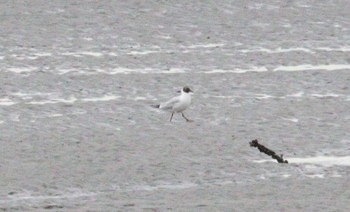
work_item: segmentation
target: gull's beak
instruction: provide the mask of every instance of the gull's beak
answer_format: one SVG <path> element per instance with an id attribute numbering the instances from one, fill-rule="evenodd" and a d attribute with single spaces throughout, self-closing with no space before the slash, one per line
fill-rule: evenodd
<path id="1" fill-rule="evenodd" d="M 194 93 L 191 89 L 190 92 L 190 93 Z"/>

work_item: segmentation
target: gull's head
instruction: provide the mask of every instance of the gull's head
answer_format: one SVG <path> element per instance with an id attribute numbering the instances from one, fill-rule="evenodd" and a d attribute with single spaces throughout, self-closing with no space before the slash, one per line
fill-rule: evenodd
<path id="1" fill-rule="evenodd" d="M 182 93 L 193 93 L 193 91 L 187 86 L 186 86 L 182 89 Z"/>

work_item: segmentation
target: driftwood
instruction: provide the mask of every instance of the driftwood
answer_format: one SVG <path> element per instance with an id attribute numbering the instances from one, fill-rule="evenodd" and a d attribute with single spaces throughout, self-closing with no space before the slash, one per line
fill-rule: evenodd
<path id="1" fill-rule="evenodd" d="M 256 147 L 260 150 L 259 151 L 264 153 L 272 157 L 272 158 L 277 160 L 279 164 L 280 163 L 288 163 L 288 161 L 283 159 L 283 155 L 278 155 L 273 151 L 262 145 L 257 142 L 259 141 L 255 139 L 250 142 L 249 143 L 251 147 Z"/>

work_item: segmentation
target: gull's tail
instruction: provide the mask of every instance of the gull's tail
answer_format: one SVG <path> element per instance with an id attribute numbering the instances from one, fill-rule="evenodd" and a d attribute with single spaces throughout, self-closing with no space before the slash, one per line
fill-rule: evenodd
<path id="1" fill-rule="evenodd" d="M 155 108 L 160 108 L 160 104 L 156 104 L 158 105 L 150 105 Z"/>

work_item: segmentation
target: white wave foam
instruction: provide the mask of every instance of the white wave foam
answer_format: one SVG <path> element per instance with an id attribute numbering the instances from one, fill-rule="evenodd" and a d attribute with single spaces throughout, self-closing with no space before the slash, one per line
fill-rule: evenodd
<path id="1" fill-rule="evenodd" d="M 307 176 L 305 177 L 314 178 L 324 178 L 325 177 L 324 174 L 308 174 L 304 176 Z"/>
<path id="2" fill-rule="evenodd" d="M 5 106 L 9 106 L 17 104 L 18 103 L 11 100 L 8 98 L 3 98 L 1 99 L 0 100 L 0 105 Z"/>
<path id="3" fill-rule="evenodd" d="M 128 186 L 124 187 L 125 186 L 114 185 L 112 189 L 108 190 L 104 190 L 95 192 L 83 191 L 79 189 L 69 189 L 69 191 L 61 191 L 56 194 L 48 195 L 39 195 L 34 193 L 30 191 L 24 191 L 10 195 L 8 195 L 6 199 L 1 199 L 0 204 L 6 204 L 17 202 L 38 202 L 50 200 L 74 199 L 91 197 L 99 195 L 108 193 L 123 192 L 148 191 L 169 190 L 182 190 L 194 188 L 201 186 L 209 186 L 216 185 L 223 186 L 235 183 L 230 180 L 208 180 L 200 183 L 184 182 L 173 183 L 171 182 L 165 182 L 158 184 L 152 185 L 148 184 Z"/>
<path id="4" fill-rule="evenodd" d="M 97 52 L 83 51 L 85 52 L 78 52 L 78 54 L 83 55 L 95 57 L 102 57 L 103 55 L 103 53 Z"/>
<path id="5" fill-rule="evenodd" d="M 159 51 L 150 50 L 146 51 L 132 51 L 125 54 L 132 55 L 144 55 L 156 53 L 159 53 Z"/>
<path id="6" fill-rule="evenodd" d="M 70 68 L 72 69 L 59 69 L 55 71 L 60 75 L 63 75 L 68 73 L 72 73 L 71 72 L 80 74 L 89 75 L 94 74 L 94 72 L 91 72 L 78 69 Z"/>
<path id="7" fill-rule="evenodd" d="M 159 36 L 155 36 L 159 38 L 169 40 L 167 39 L 171 39 L 173 38 L 169 35 L 157 35 Z"/>
<path id="8" fill-rule="evenodd" d="M 62 117 L 64 115 L 62 114 L 51 114 L 47 115 L 47 117 Z"/>
<path id="9" fill-rule="evenodd" d="M 304 94 L 304 92 L 298 92 L 298 93 L 287 95 L 287 97 L 294 97 L 298 98 L 303 96 Z"/>
<path id="10" fill-rule="evenodd" d="M 153 191 L 165 189 L 174 190 L 178 190 L 187 189 L 195 187 L 199 186 L 198 185 L 198 184 L 187 182 L 189 183 L 184 182 L 186 183 L 176 184 L 163 184 L 151 186 L 152 185 L 142 185 L 134 186 L 130 189 L 126 189 L 128 190 L 135 191 Z"/>
<path id="11" fill-rule="evenodd" d="M 350 64 L 339 64 L 321 65 L 317 65 L 305 64 L 305 65 L 287 66 L 280 66 L 274 69 L 273 71 L 298 71 L 317 70 L 325 70 L 330 71 L 339 70 L 350 69 Z"/>
<path id="12" fill-rule="evenodd" d="M 13 67 L 11 68 L 7 68 L 7 71 L 15 73 L 27 73 L 32 72 L 38 69 L 35 67 Z"/>
<path id="13" fill-rule="evenodd" d="M 86 192 L 75 190 L 76 191 L 72 191 L 65 193 L 63 192 L 58 194 L 52 195 L 35 195 L 28 191 L 24 191 L 21 193 L 17 193 L 13 195 L 8 196 L 8 199 L 0 200 L 0 203 L 4 204 L 5 203 L 17 202 L 22 201 L 44 201 L 48 200 L 67 199 L 74 199 L 79 198 L 96 196 L 98 194 L 96 193 L 90 192 Z"/>
<path id="14" fill-rule="evenodd" d="M 112 75 L 119 74 L 124 74 L 135 73 L 139 73 L 143 70 L 139 69 L 132 69 L 128 68 L 118 67 L 119 68 L 115 68 L 111 70 L 97 69 L 96 68 L 96 72 L 106 74 Z M 147 68 L 146 68 L 142 71 L 149 71 L 153 69 Z"/>
<path id="15" fill-rule="evenodd" d="M 281 48 L 281 47 L 273 49 L 269 49 L 261 47 L 258 47 L 250 49 L 244 49 L 238 50 L 238 52 L 245 53 L 252 53 L 261 52 L 271 54 L 287 53 L 292 52 L 301 52 L 313 54 L 317 51 L 325 51 L 329 52 L 333 51 L 340 52 L 350 52 L 350 47 L 346 46 L 342 47 L 335 48 L 327 47 L 321 47 L 313 48 L 297 47 L 285 48 Z M 284 27 L 290 27 L 290 25 L 288 25 Z"/>
<path id="16" fill-rule="evenodd" d="M 34 53 L 35 56 L 40 57 L 48 57 L 52 56 L 52 53 L 46 52 L 37 52 L 39 53 Z"/>
<path id="17" fill-rule="evenodd" d="M 98 57 L 102 57 L 104 54 L 100 52 L 84 51 L 80 51 L 82 52 L 67 52 L 61 53 L 61 55 L 66 56 L 80 57 L 85 56 Z"/>
<path id="18" fill-rule="evenodd" d="M 289 163 L 302 164 L 313 164 L 325 166 L 329 167 L 330 166 L 350 166 L 350 156 L 316 156 L 316 157 L 296 158 L 287 158 L 287 159 Z M 273 162 L 277 162 L 274 160 L 268 159 L 270 160 L 254 160 L 252 161 L 258 163 Z"/>
<path id="19" fill-rule="evenodd" d="M 284 96 L 274 96 L 267 94 L 255 94 L 258 95 L 254 98 L 259 99 L 265 99 L 276 98 L 280 99 L 291 98 L 301 98 L 303 97 L 308 98 L 312 97 L 310 98 L 346 98 L 348 97 L 341 94 L 330 93 L 322 94 L 315 94 L 317 93 L 305 95 L 304 92 L 297 92 L 299 93 L 292 94 L 288 94 Z M 348 101 L 348 99 L 343 100 L 346 101 Z"/>
<path id="20" fill-rule="evenodd" d="M 110 75 L 123 74 L 129 74 L 133 73 L 144 74 L 170 74 L 181 73 L 185 73 L 185 71 L 184 69 L 176 68 L 172 68 L 168 70 L 162 70 L 150 68 L 138 69 L 134 69 L 119 67 L 120 68 L 115 68 L 111 70 L 107 70 L 99 69 L 96 70 L 97 73 L 101 73 Z"/>
<path id="21" fill-rule="evenodd" d="M 61 75 L 72 72 L 76 72 L 78 70 L 74 69 L 60 69 L 56 71 Z"/>
<path id="22" fill-rule="evenodd" d="M 188 46 L 180 46 L 183 48 L 193 49 L 202 48 L 215 48 L 224 46 L 226 44 L 220 43 L 209 43 L 207 44 L 196 44 Z"/>
<path id="23" fill-rule="evenodd" d="M 296 47 L 292 48 L 285 48 L 287 49 L 282 48 L 270 49 L 264 48 L 246 49 L 239 50 L 239 52 L 245 53 L 249 53 L 262 52 L 273 54 L 280 53 L 297 52 L 314 53 L 311 49 L 299 47 Z"/>
<path id="24" fill-rule="evenodd" d="M 311 94 L 312 97 L 323 98 L 334 98 L 342 96 L 339 94 L 329 93 L 327 94 Z"/>
<path id="25" fill-rule="evenodd" d="M 350 52 L 350 47 L 346 47 L 347 46 L 343 47 L 335 48 L 326 47 L 322 47 L 316 48 L 316 50 L 325 51 L 333 51 L 346 52 Z"/>
<path id="26" fill-rule="evenodd" d="M 25 103 L 27 104 L 37 105 L 54 104 L 63 103 L 68 104 L 72 104 L 78 101 L 83 102 L 90 102 L 107 101 L 111 101 L 120 98 L 120 96 L 108 95 L 100 97 L 95 97 L 83 98 L 79 99 L 73 96 L 69 97 L 68 99 L 60 98 L 54 98 L 41 101 L 31 101 Z"/>
<path id="27" fill-rule="evenodd" d="M 35 116 L 35 115 L 32 117 L 40 119 L 47 118 L 52 118 L 65 116 L 76 115 L 82 115 L 87 113 L 84 111 L 85 112 L 81 111 L 83 112 L 77 112 L 67 113 L 61 114 L 59 113 L 55 113 L 43 115 Z"/>
<path id="28" fill-rule="evenodd" d="M 77 98 L 73 97 L 69 97 L 71 98 L 65 99 L 61 98 L 45 100 L 41 101 L 31 101 L 26 103 L 26 104 L 39 105 L 51 104 L 64 103 L 66 104 L 73 103 L 77 101 Z"/>
<path id="29" fill-rule="evenodd" d="M 79 53 L 69 52 L 63 52 L 65 53 L 61 53 L 61 55 L 66 56 L 80 57 L 82 57 Z"/>
<path id="30" fill-rule="evenodd" d="M 257 99 L 267 99 L 274 98 L 278 98 L 278 97 L 266 94 L 256 94 L 260 96 L 254 97 Z M 279 97 L 282 98 L 284 97 Z"/>
<path id="31" fill-rule="evenodd" d="M 109 52 L 108 55 L 111 56 L 115 56 L 113 57 L 118 56 L 118 54 L 114 52 Z"/>
<path id="32" fill-rule="evenodd" d="M 244 69 L 238 69 L 238 68 L 230 70 L 220 69 L 216 69 L 209 71 L 208 71 L 203 72 L 207 74 L 224 73 L 238 73 L 236 74 L 251 72 L 266 72 L 268 71 L 266 67 L 250 67 L 252 68 Z"/>
<path id="33" fill-rule="evenodd" d="M 290 121 L 296 123 L 300 122 L 299 121 L 298 119 L 294 118 L 286 118 L 282 117 L 283 120 Z"/>
<path id="34" fill-rule="evenodd" d="M 109 96 L 98 97 L 90 98 L 84 98 L 79 101 L 86 102 L 90 102 L 105 101 L 110 101 L 120 98 L 120 96 L 116 96 L 113 95 Z"/>
<path id="35" fill-rule="evenodd" d="M 238 98 L 242 98 L 242 96 L 232 95 L 225 95 L 227 96 L 223 95 L 210 95 L 206 96 L 206 98 L 210 97 L 211 98 L 216 98 L 229 99 Z"/>
<path id="36" fill-rule="evenodd" d="M 18 92 L 11 93 L 11 95 L 19 97 L 23 99 L 23 98 L 25 99 L 26 98 L 30 98 L 34 96 L 49 96 L 53 94 L 54 93 L 50 93 L 34 92 L 24 93 L 20 91 Z"/>
<path id="37" fill-rule="evenodd" d="M 176 183 L 164 182 L 160 184 L 156 185 L 141 185 L 133 186 L 129 188 L 121 189 L 123 191 L 148 191 L 167 190 L 180 190 L 193 188 L 201 186 L 210 186 L 217 185 L 222 186 L 227 185 L 235 183 L 234 182 L 230 180 L 223 180 L 219 179 L 221 180 L 206 180 L 199 183 L 186 182 Z"/>
<path id="38" fill-rule="evenodd" d="M 90 102 L 107 101 L 111 101 L 119 98 L 122 96 L 108 95 L 97 97 L 77 98 L 73 96 L 71 96 L 68 98 L 57 98 L 58 94 L 56 93 L 48 93 L 34 92 L 30 92 L 26 93 L 19 91 L 20 92 L 15 92 L 10 94 L 11 96 L 15 96 L 22 99 L 23 100 L 25 100 L 25 104 L 40 105 L 51 104 L 64 103 L 68 104 L 70 103 L 74 103 L 78 101 L 83 102 Z M 6 97 L 7 98 L 4 98 L 0 99 L 0 105 L 6 106 L 10 106 L 19 103 L 13 101 Z M 36 100 L 30 101 L 34 98 L 32 97 L 37 97 L 44 98 L 43 100 L 37 101 Z"/>
<path id="39" fill-rule="evenodd" d="M 209 74 L 214 74 L 227 73 L 242 74 L 252 72 L 254 73 L 267 72 L 269 71 L 267 67 L 260 67 L 255 67 L 242 68 L 224 69 L 214 69 L 207 71 L 197 71 L 186 68 L 179 68 L 161 69 L 148 67 L 146 68 L 131 68 L 119 67 L 111 69 L 101 69 L 83 70 L 74 68 L 68 69 L 61 69 L 52 71 L 60 75 L 66 74 L 71 72 L 85 75 L 104 74 L 112 75 L 123 74 L 165 74 L 186 73 L 191 72 L 189 73 L 202 74 L 202 73 Z M 273 72 L 282 71 L 290 72 L 293 71 L 323 70 L 329 71 L 342 70 L 350 69 L 350 64 L 344 64 L 322 65 L 316 65 L 304 64 L 306 65 L 286 66 L 279 66 L 273 69 L 272 69 Z M 37 68 L 12 68 L 7 70 L 17 73 L 21 73 L 30 72 L 36 70 Z M 294 95 L 303 95 L 301 92 Z"/>
<path id="40" fill-rule="evenodd" d="M 290 158 L 289 157 L 288 162 L 295 163 L 304 163 L 321 165 L 326 166 L 350 166 L 350 156 L 315 156 L 317 157 L 299 158 Z"/>

